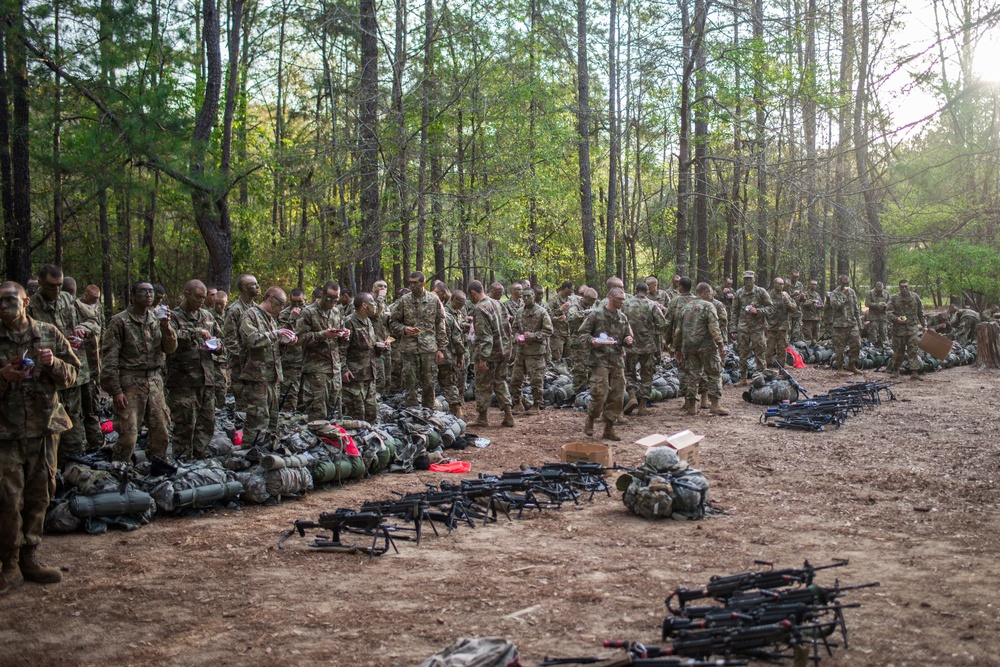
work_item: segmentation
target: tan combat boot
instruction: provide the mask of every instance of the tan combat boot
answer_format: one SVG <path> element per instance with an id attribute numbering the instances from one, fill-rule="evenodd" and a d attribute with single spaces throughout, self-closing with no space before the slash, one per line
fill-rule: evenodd
<path id="1" fill-rule="evenodd" d="M 470 427 L 478 427 L 487 428 L 490 426 L 488 420 L 488 411 L 479 411 L 477 418 L 473 423 L 469 424 Z"/>
<path id="2" fill-rule="evenodd" d="M 624 407 L 623 412 L 627 415 L 631 415 L 632 413 L 638 405 L 638 402 L 635 396 L 631 396 L 628 402 Z"/>
<path id="3" fill-rule="evenodd" d="M 697 406 L 697 399 L 693 397 L 685 398 L 685 407 L 687 415 L 696 415 L 698 407 Z"/>
<path id="4" fill-rule="evenodd" d="M 729 410 L 719 405 L 719 397 L 712 397 L 711 402 L 710 413 L 714 415 L 722 416 L 726 416 L 730 414 Z"/>
<path id="5" fill-rule="evenodd" d="M 708 394 L 707 392 L 701 394 L 700 408 L 704 409 L 708 409 L 710 405 Z"/>
<path id="6" fill-rule="evenodd" d="M 62 576 L 60 572 L 57 568 L 47 567 L 38 562 L 36 554 L 37 549 L 37 545 L 28 545 L 26 544 L 21 546 L 19 562 L 20 571 L 25 580 L 42 584 L 48 584 L 57 583 L 62 580 Z"/>
<path id="7" fill-rule="evenodd" d="M 452 415 L 460 419 L 463 419 L 463 407 L 461 403 L 453 405 L 450 406 L 450 411 Z"/>
<path id="8" fill-rule="evenodd" d="M 848 371 L 855 375 L 863 375 L 863 372 L 856 367 L 856 362 L 852 361 L 848 367 Z"/>
<path id="9" fill-rule="evenodd" d="M 0 570 L 0 595 L 5 594 L 13 589 L 23 585 L 24 580 L 18 564 L 18 551 L 7 552 L 0 555 L 0 566 L 2 566 L 2 570 Z"/>
<path id="10" fill-rule="evenodd" d="M 639 406 L 637 413 L 637 416 L 647 416 L 651 413 L 650 409 L 644 404 Z"/>
<path id="11" fill-rule="evenodd" d="M 594 423 L 595 419 L 588 415 L 586 419 L 584 431 L 585 435 L 589 436 L 593 436 L 594 432 Z"/>
<path id="12" fill-rule="evenodd" d="M 734 385 L 738 387 L 747 386 L 748 382 L 747 377 L 746 375 L 741 375 L 741 379 Z"/>
<path id="13" fill-rule="evenodd" d="M 621 439 L 614 430 L 614 422 L 605 420 L 605 425 L 604 430 L 602 435 L 602 439 L 613 441 L 620 441 Z"/>
<path id="14" fill-rule="evenodd" d="M 503 409 L 504 414 L 504 418 L 500 426 L 507 427 L 514 427 L 515 423 L 511 408 L 512 407 L 508 406 Z"/>
<path id="15" fill-rule="evenodd" d="M 538 401 L 534 401 L 530 406 L 528 406 L 525 412 L 528 414 L 539 414 L 542 408 Z"/>

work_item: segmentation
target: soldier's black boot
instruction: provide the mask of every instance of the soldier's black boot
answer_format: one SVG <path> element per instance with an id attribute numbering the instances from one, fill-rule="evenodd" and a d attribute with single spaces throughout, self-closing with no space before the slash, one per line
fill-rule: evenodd
<path id="1" fill-rule="evenodd" d="M 0 556 L 0 566 L 2 566 L 2 570 L 0 570 L 0 595 L 6 594 L 13 589 L 23 585 L 24 580 L 18 564 L 18 551 L 1 553 Z"/>
<path id="2" fill-rule="evenodd" d="M 21 546 L 19 562 L 20 571 L 25 580 L 42 584 L 47 584 L 58 583 L 62 580 L 62 576 L 60 572 L 57 568 L 47 567 L 38 562 L 37 557 L 37 545 L 28 545 L 26 544 Z"/>

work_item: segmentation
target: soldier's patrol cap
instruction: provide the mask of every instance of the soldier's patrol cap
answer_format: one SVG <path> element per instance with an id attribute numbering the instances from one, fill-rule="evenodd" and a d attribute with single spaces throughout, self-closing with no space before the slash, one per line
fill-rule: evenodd
<path id="1" fill-rule="evenodd" d="M 746 278 L 755 278 L 755 274 L 754 271 L 749 271 L 749 270 L 744 272 L 742 277 L 745 279 Z"/>

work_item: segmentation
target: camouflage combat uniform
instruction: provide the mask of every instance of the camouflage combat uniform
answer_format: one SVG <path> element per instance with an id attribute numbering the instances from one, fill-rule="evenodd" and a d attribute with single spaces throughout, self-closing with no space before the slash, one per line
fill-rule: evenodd
<path id="1" fill-rule="evenodd" d="M 953 332 L 954 338 L 960 345 L 965 346 L 974 341 L 976 328 L 982 320 L 980 315 L 976 311 L 969 309 L 960 309 L 954 313 L 950 321 L 950 326 Z"/>
<path id="2" fill-rule="evenodd" d="M 23 333 L 12 331 L 0 322 L 0 366 L 5 366 L 14 358 L 29 358 L 36 361 L 34 376 L 25 380 L 11 382 L 0 377 L 0 461 L 0 562 L 16 564 L 22 547 L 34 548 L 40 543 L 49 499 L 55 491 L 59 436 L 70 428 L 70 420 L 59 399 L 58 390 L 71 388 L 76 381 L 81 363 L 65 338 L 56 327 L 27 317 L 28 327 Z M 54 357 L 52 366 L 44 367 L 37 361 L 39 349 L 51 349 Z"/>
<path id="3" fill-rule="evenodd" d="M 119 438 L 114 448 L 115 461 L 130 462 L 141 425 L 145 423 L 149 432 L 147 457 L 163 456 L 167 453 L 170 416 L 165 400 L 162 371 L 166 355 L 177 350 L 177 337 L 172 327 L 162 328 L 151 308 L 140 318 L 130 307 L 110 318 L 102 340 L 101 386 L 112 397 L 123 392 L 129 404 L 123 409 L 115 406 L 115 425 Z"/>
<path id="4" fill-rule="evenodd" d="M 336 306 L 323 310 L 318 303 L 312 303 L 302 310 L 297 321 L 295 330 L 299 339 L 297 344 L 303 349 L 302 378 L 300 409 L 312 420 L 327 420 L 340 409 L 342 386 L 340 351 L 340 338 L 326 338 L 324 331 L 330 329 L 343 330 L 343 322 L 340 311 Z"/>
<path id="5" fill-rule="evenodd" d="M 225 405 L 230 386 L 229 352 L 224 343 L 222 347 L 222 353 L 214 355 L 215 375 L 215 402 L 217 407 L 221 408 Z M 225 310 L 221 310 L 214 307 L 210 310 L 218 327 L 223 330 L 223 343 L 225 338 L 224 327 L 226 316 Z"/>
<path id="6" fill-rule="evenodd" d="M 546 305 L 553 327 L 553 334 L 549 341 L 550 358 L 554 363 L 569 356 L 569 341 L 571 333 L 566 315 L 569 308 L 562 310 L 563 305 L 571 303 L 569 297 L 563 297 L 557 292 L 548 299 Z"/>
<path id="7" fill-rule="evenodd" d="M 833 369 L 838 370 L 842 368 L 844 349 L 848 347 L 848 360 L 850 369 L 855 369 L 860 350 L 860 341 L 861 319 L 860 310 L 856 294 L 852 288 L 847 288 L 846 293 L 841 289 L 837 289 L 828 295 L 832 312 L 833 344 L 834 353 L 833 360 Z"/>
<path id="8" fill-rule="evenodd" d="M 924 316 L 922 302 L 919 296 L 912 290 L 905 296 L 900 293 L 893 294 L 889 299 L 887 310 L 887 316 L 891 325 L 893 356 L 889 372 L 898 372 L 905 356 L 908 361 L 911 372 L 919 372 L 922 367 L 918 355 L 917 342 L 924 324 Z M 906 321 L 902 323 L 897 323 L 896 318 L 905 317 Z"/>
<path id="9" fill-rule="evenodd" d="M 868 319 L 871 323 L 871 334 L 870 338 L 871 342 L 880 347 L 883 347 L 887 341 L 888 322 L 886 316 L 889 297 L 888 290 L 880 290 L 873 289 L 868 292 L 866 303 L 868 310 Z"/>
<path id="10" fill-rule="evenodd" d="M 511 351 L 511 369 L 512 371 L 516 355 L 516 338 L 518 334 L 516 330 L 516 320 L 519 312 L 523 309 L 524 305 L 519 299 L 509 298 L 506 301 L 500 302 L 506 315 L 508 326 L 507 334 L 509 339 Z M 517 394 L 513 391 L 513 383 L 512 386 L 512 397 L 516 397 Z M 546 354 L 549 349 L 546 346 Z"/>
<path id="11" fill-rule="evenodd" d="M 820 322 L 823 318 L 824 302 L 823 296 L 817 291 L 812 289 L 808 289 L 801 294 L 798 300 L 799 307 L 802 314 L 802 322 L 803 326 L 802 335 L 803 339 L 807 340 L 814 344 L 819 338 L 820 332 Z"/>
<path id="12" fill-rule="evenodd" d="M 352 374 L 351 380 L 342 384 L 343 415 L 373 423 L 377 420 L 378 395 L 376 384 L 376 368 L 383 351 L 374 344 L 380 340 L 375 334 L 373 318 L 362 319 L 356 312 L 348 317 L 344 325 L 351 333 L 349 338 L 340 340 L 341 367 Z"/>
<path id="13" fill-rule="evenodd" d="M 625 338 L 633 335 L 628 319 L 621 310 L 614 312 L 605 307 L 592 309 L 585 319 L 577 332 L 590 343 L 602 333 L 617 341 L 612 345 L 591 346 L 589 361 L 590 375 L 589 379 L 591 398 L 588 414 L 589 419 L 595 420 L 603 415 L 606 425 L 612 425 L 621 416 L 625 386 L 624 361 L 625 361 L 624 342 Z"/>
<path id="14" fill-rule="evenodd" d="M 773 305 L 771 310 L 765 318 L 767 328 L 765 356 L 766 366 L 773 363 L 773 358 L 777 358 L 779 365 L 784 366 L 786 359 L 786 348 L 788 347 L 792 316 L 799 313 L 798 307 L 790 295 L 785 292 L 772 289 L 768 293 Z"/>
<path id="15" fill-rule="evenodd" d="M 798 342 L 802 336 L 803 312 L 800 306 L 799 297 L 794 296 L 797 292 L 800 296 L 806 290 L 801 280 L 793 283 L 785 283 L 786 289 L 790 297 L 796 306 L 796 310 L 789 312 L 788 341 L 792 343 Z M 779 355 L 780 360 L 783 358 Z"/>
<path id="16" fill-rule="evenodd" d="M 640 407 L 645 407 L 651 395 L 653 376 L 663 348 L 663 338 L 666 331 L 667 323 L 663 312 L 664 308 L 660 303 L 640 294 L 625 303 L 624 311 L 632 330 L 635 340 L 632 346 L 626 351 L 625 372 L 627 387 L 630 396 L 635 397 Z M 635 373 L 638 366 L 638 379 Z"/>
<path id="17" fill-rule="evenodd" d="M 689 376 L 684 397 L 687 401 L 693 401 L 702 390 L 710 397 L 717 400 L 721 395 L 722 382 L 721 377 L 723 368 L 719 348 L 724 345 L 722 331 L 719 324 L 718 309 L 715 303 L 697 297 L 683 310 L 680 323 L 674 336 L 673 346 L 682 352 L 684 372 Z"/>
<path id="18" fill-rule="evenodd" d="M 741 381 L 747 377 L 749 356 L 752 349 L 754 354 L 758 371 L 763 371 L 767 365 L 765 359 L 766 348 L 765 333 L 766 317 L 774 306 L 767 291 L 759 286 L 755 285 L 748 291 L 745 286 L 737 290 L 733 302 L 733 317 L 730 324 L 731 330 L 737 332 L 737 352 L 739 359 Z M 752 314 L 746 310 L 748 306 L 754 306 L 758 313 Z"/>
<path id="19" fill-rule="evenodd" d="M 547 343 L 554 330 L 551 318 L 547 310 L 539 303 L 533 302 L 529 305 L 524 305 L 517 313 L 514 325 L 516 355 L 511 377 L 511 393 L 514 406 L 520 406 L 524 400 L 522 390 L 525 378 L 529 381 L 532 391 L 533 406 L 524 406 L 536 410 L 544 409 L 544 396 L 543 391 Z M 529 332 L 532 337 L 518 344 L 519 337 Z"/>
<path id="20" fill-rule="evenodd" d="M 655 293 L 650 292 L 647 296 L 648 299 L 661 305 L 665 310 L 669 305 L 670 297 L 666 291 L 658 288 Z"/>
<path id="21" fill-rule="evenodd" d="M 259 438 L 268 443 L 268 435 L 276 433 L 279 417 L 279 388 L 283 380 L 280 349 L 280 338 L 277 332 L 276 320 L 259 306 L 253 306 L 241 316 L 239 334 L 243 361 L 238 378 L 241 384 L 242 400 L 246 415 L 243 439 L 245 447 L 253 446 Z"/>
<path id="22" fill-rule="evenodd" d="M 282 372 L 284 380 L 279 395 L 285 397 L 281 410 L 295 413 L 297 409 L 302 385 L 302 372 L 304 349 L 302 345 L 282 346 Z M 299 313 L 293 313 L 294 306 L 287 306 L 278 314 L 277 325 L 279 329 L 283 328 L 296 331 L 296 323 L 305 307 L 299 307 Z"/>
<path id="23" fill-rule="evenodd" d="M 672 344 L 676 333 L 681 332 L 681 322 L 683 309 L 695 299 L 695 295 L 690 293 L 678 294 L 671 299 L 671 300 L 665 316 L 666 324 L 665 335 L 667 342 Z M 687 389 L 688 374 L 681 372 L 678 375 L 680 395 L 684 395 Z"/>
<path id="24" fill-rule="evenodd" d="M 571 371 L 573 383 L 573 389 L 576 394 L 582 391 L 588 384 L 590 371 L 588 367 L 588 363 L 591 345 L 589 337 L 578 334 L 583 322 L 594 306 L 594 303 L 588 305 L 581 299 L 571 304 L 568 310 L 566 323 L 571 333 L 567 345 L 569 351 L 568 355 L 572 363 Z"/>
<path id="25" fill-rule="evenodd" d="M 473 316 L 474 339 L 471 345 L 471 360 L 475 367 L 475 399 L 478 413 L 483 416 L 488 410 L 495 392 L 501 409 L 509 409 L 512 405 L 507 379 L 510 351 L 507 340 L 503 335 L 501 319 L 505 316 L 500 303 L 488 297 L 484 297 L 476 304 Z M 485 362 L 488 368 L 484 373 L 478 366 L 479 362 Z"/>
<path id="26" fill-rule="evenodd" d="M 105 436 L 100 427 L 100 387 L 99 383 L 100 367 L 100 347 L 104 324 L 103 312 L 100 303 L 89 305 L 78 299 L 76 302 L 77 308 L 90 314 L 98 324 L 98 333 L 85 339 L 83 346 L 83 352 L 86 356 L 90 372 L 90 378 L 88 382 L 81 386 L 81 402 L 83 411 L 84 429 L 86 434 L 87 450 L 92 451 L 104 446 Z M 82 362 L 83 355 L 78 355 Z"/>
<path id="27" fill-rule="evenodd" d="M 100 325 L 92 311 L 76 301 L 69 292 L 60 292 L 55 302 L 50 302 L 40 293 L 36 294 L 27 307 L 27 315 L 37 321 L 53 325 L 69 340 L 76 328 L 81 328 L 87 330 L 87 335 L 75 352 L 80 364 L 80 368 L 73 386 L 59 390 L 60 400 L 72 423 L 72 427 L 59 438 L 59 466 L 63 467 L 65 455 L 82 455 L 86 447 L 87 437 L 84 422 L 83 387 L 91 382 L 91 370 L 83 345 L 92 342 L 100 335 Z"/>
<path id="28" fill-rule="evenodd" d="M 245 407 L 242 396 L 242 368 L 245 361 L 246 354 L 242 348 L 240 332 L 242 318 L 255 304 L 239 298 L 229 305 L 223 325 L 224 337 L 224 344 L 227 351 L 227 358 L 230 381 L 230 387 L 235 400 L 237 409 L 244 411 Z"/>
<path id="29" fill-rule="evenodd" d="M 445 306 L 445 325 L 447 344 L 442 350 L 444 355 L 442 362 L 438 366 L 438 379 L 444 399 L 448 402 L 450 411 L 454 414 L 461 413 L 460 408 L 464 401 L 464 394 L 466 383 L 466 375 L 465 371 L 467 355 L 464 327 L 464 316 L 456 313 L 449 306 Z"/>
<path id="30" fill-rule="evenodd" d="M 182 306 L 171 313 L 170 325 L 177 337 L 177 349 L 167 357 L 166 385 L 168 402 L 174 426 L 173 437 L 173 454 L 175 458 L 206 458 L 208 444 L 213 436 L 215 428 L 215 391 L 216 371 L 213 353 L 204 347 L 204 340 L 198 331 L 205 330 L 213 337 L 220 338 L 221 330 L 208 309 L 200 308 L 192 313 Z"/>
<path id="31" fill-rule="evenodd" d="M 445 325 L 444 309 L 437 295 L 430 291 L 425 291 L 419 298 L 412 292 L 406 294 L 394 304 L 389 322 L 390 330 L 401 353 L 403 384 L 406 390 L 404 405 L 413 406 L 417 404 L 417 389 L 421 389 L 421 403 L 423 407 L 433 408 L 435 404 L 434 387 L 438 372 L 435 356 L 439 350 L 443 352 L 448 343 Z M 405 327 L 419 328 L 420 332 L 415 336 L 405 336 Z"/>
<path id="32" fill-rule="evenodd" d="M 370 318 L 376 340 L 382 342 L 386 341 L 389 335 L 388 321 L 389 311 L 385 295 L 375 297 L 375 314 Z M 376 388 L 379 393 L 387 393 L 389 383 L 392 373 L 392 354 L 380 354 L 375 360 Z"/>

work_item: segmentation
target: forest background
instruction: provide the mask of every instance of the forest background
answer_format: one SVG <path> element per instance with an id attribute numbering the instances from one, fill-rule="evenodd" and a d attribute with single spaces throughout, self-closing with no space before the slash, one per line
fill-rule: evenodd
<path id="1" fill-rule="evenodd" d="M 906 277 L 937 305 L 961 294 L 983 303 L 1000 299 L 998 228 L 1000 185 L 1000 84 L 990 76 L 1000 59 L 995 36 L 1000 4 L 991 0 L 727 0 L 224 0 L 2 0 L 0 79 L 0 199 L 3 215 L 3 271 L 23 282 L 44 262 L 58 262 L 82 284 L 99 283 L 109 309 L 122 303 L 131 280 L 163 282 L 174 295 L 191 276 L 224 288 L 241 272 L 253 272 L 263 284 L 311 287 L 331 277 L 357 290 L 384 276 L 397 288 L 414 269 L 452 283 L 528 278 L 549 288 L 566 278 L 595 285 L 613 273 L 629 284 L 651 272 L 666 280 L 674 271 L 713 282 L 752 268 L 761 284 L 796 267 L 825 287 L 844 272 L 859 286 Z"/>

